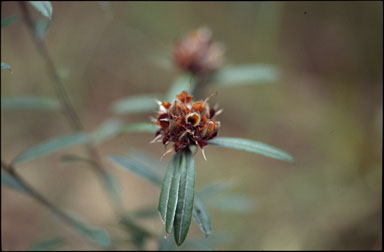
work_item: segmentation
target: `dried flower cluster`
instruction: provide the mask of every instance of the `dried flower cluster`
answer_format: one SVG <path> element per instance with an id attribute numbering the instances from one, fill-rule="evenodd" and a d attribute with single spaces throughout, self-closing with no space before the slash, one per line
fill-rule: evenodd
<path id="1" fill-rule="evenodd" d="M 203 74 L 211 72 L 217 69 L 221 66 L 223 60 L 224 48 L 219 42 L 212 42 L 211 35 L 211 31 L 206 28 L 200 28 L 196 30 L 191 32 L 186 36 L 175 44 L 173 48 L 173 54 L 174 62 L 180 69 L 196 74 Z"/>
<path id="2" fill-rule="evenodd" d="M 202 148 L 206 145 L 208 140 L 214 138 L 217 134 L 218 130 L 220 126 L 220 122 L 213 119 L 222 112 L 222 109 L 217 111 L 217 108 L 210 108 L 208 101 L 211 96 L 202 101 L 192 101 L 192 96 L 185 91 L 183 91 L 177 95 L 173 103 L 166 101 L 159 102 L 160 107 L 157 118 L 152 119 L 156 125 L 160 126 L 160 129 L 156 132 L 156 136 L 151 142 L 161 142 L 166 146 L 173 141 L 174 145 L 174 150 L 176 152 L 190 145 L 196 145 L 200 147 L 205 158 L 204 152 Z M 171 147 L 164 155 L 172 151 Z"/>

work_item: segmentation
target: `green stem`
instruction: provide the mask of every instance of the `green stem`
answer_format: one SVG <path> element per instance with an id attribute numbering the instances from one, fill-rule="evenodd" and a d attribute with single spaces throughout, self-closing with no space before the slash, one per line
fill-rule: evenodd
<path id="1" fill-rule="evenodd" d="M 52 82 L 55 88 L 56 94 L 62 105 L 64 114 L 65 114 L 69 122 L 74 130 L 82 132 L 86 132 L 85 128 L 77 112 L 72 103 L 63 83 L 58 75 L 57 70 L 43 40 L 37 36 L 34 30 L 34 22 L 32 19 L 28 8 L 26 2 L 19 2 L 20 10 L 21 8 L 23 20 L 32 36 L 39 52 L 41 56 L 46 63 L 47 71 L 52 80 Z M 92 140 L 86 144 L 86 148 L 89 156 L 93 158 L 92 166 L 97 174 L 98 174 L 100 179 L 103 181 L 103 177 L 107 175 L 107 173 L 104 167 L 102 158 L 97 148 Z M 123 206 L 121 200 L 113 200 L 112 202 L 114 207 L 113 208 L 117 216 L 124 216 L 124 211 Z M 102 183 L 106 186 L 104 187 L 107 188 L 106 183 Z M 114 196 L 110 198 L 115 199 Z"/>
<path id="2" fill-rule="evenodd" d="M 78 224 L 67 214 L 59 208 L 57 207 L 47 199 L 38 192 L 19 175 L 14 168 L 14 167 L 1 160 L 1 164 L 4 169 L 16 180 L 27 191 L 29 195 L 41 204 L 47 208 L 55 215 L 64 222 L 71 226 L 76 230 L 78 229 Z"/>

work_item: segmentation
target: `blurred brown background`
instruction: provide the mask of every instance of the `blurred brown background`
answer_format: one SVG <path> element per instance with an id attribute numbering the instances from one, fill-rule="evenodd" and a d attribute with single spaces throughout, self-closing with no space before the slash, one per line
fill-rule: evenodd
<path id="1" fill-rule="evenodd" d="M 233 192 L 250 196 L 254 199 L 251 210 L 240 212 L 223 211 L 213 207 L 208 208 L 212 221 L 213 233 L 224 233 L 227 237 L 212 247 L 216 249 L 293 250 L 337 249 L 382 249 L 382 180 L 383 74 L 383 2 L 338 2 L 155 2 L 53 2 L 53 21 L 45 37 L 46 44 L 75 105 L 89 130 L 95 129 L 106 119 L 114 116 L 109 107 L 113 101 L 134 94 L 166 92 L 180 73 L 177 69 L 162 67 L 157 63 L 165 56 L 169 55 L 172 43 L 185 33 L 203 25 L 212 28 L 214 39 L 225 43 L 227 65 L 265 63 L 276 65 L 282 71 L 278 82 L 270 84 L 229 87 L 212 86 L 206 90 L 206 95 L 217 90 L 220 94 L 212 100 L 223 107 L 220 135 L 255 139 L 282 148 L 294 156 L 298 162 L 290 164 L 250 153 L 212 146 L 206 148 L 207 161 L 197 154 L 196 173 L 197 188 L 217 180 L 234 180 Z M 89 223 L 106 228 L 112 236 L 117 233 L 110 204 L 95 175 L 86 165 L 79 163 L 63 166 L 58 162 L 63 152 L 35 160 L 18 167 L 21 175 L 58 206 L 75 211 Z M 87 243 L 69 228 L 65 228 L 43 207 L 25 195 L 2 186 L 1 217 L 3 250 L 22 250 L 37 242 L 56 235 L 64 237 L 67 241 L 59 249 L 99 249 Z M 1 70 L 1 95 L 37 95 L 54 96 L 54 91 L 42 60 L 24 24 L 20 20 L 1 29 L 1 58 L 13 68 L 13 73 Z M 53 136 L 72 132 L 63 114 L 53 112 L 1 110 L 1 157 L 8 162 L 24 149 Z M 144 206 L 156 208 L 160 189 L 141 178 L 117 168 L 111 164 L 108 168 L 117 175 L 123 191 L 125 207 L 129 212 Z M 148 145 L 153 135 L 138 133 L 124 135 L 99 146 L 103 154 L 115 153 L 124 154 L 137 147 L 152 153 L 157 158 L 164 152 L 161 145 Z M 142 222 L 151 230 L 161 236 L 163 228 L 160 218 L 156 217 Z M 1 15 L 21 14 L 16 2 L 2 2 Z M 127 122 L 148 121 L 149 114 L 120 116 Z M 187 238 L 203 236 L 194 222 Z M 158 249 L 155 239 L 146 245 L 146 249 Z M 78 147 L 64 153 L 82 153 L 84 148 Z M 122 244 L 118 249 L 133 249 L 128 244 Z M 42 17 L 35 11 L 30 9 L 36 18 Z M 166 167 L 169 157 L 160 162 Z"/>

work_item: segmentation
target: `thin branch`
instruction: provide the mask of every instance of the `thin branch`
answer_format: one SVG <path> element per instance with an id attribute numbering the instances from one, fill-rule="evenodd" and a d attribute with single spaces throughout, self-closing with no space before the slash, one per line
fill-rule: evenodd
<path id="1" fill-rule="evenodd" d="M 82 132 L 86 132 L 85 128 L 71 101 L 63 83 L 58 75 L 57 70 L 43 40 L 36 35 L 34 26 L 34 22 L 32 19 L 28 8 L 26 2 L 19 2 L 24 22 L 32 36 L 39 52 L 46 64 L 47 70 L 50 77 L 55 88 L 56 94 L 62 105 L 63 111 L 74 130 Z M 86 144 L 88 155 L 93 158 L 93 168 L 99 175 L 99 177 L 107 189 L 107 185 L 104 179 L 107 174 L 103 164 L 102 157 L 92 140 Z M 131 218 L 125 214 L 121 200 L 112 200 L 114 206 L 113 208 L 117 216 L 129 219 Z M 35 198 L 52 210 L 56 212 L 55 206 L 46 201 L 37 194 Z M 65 214 L 61 217 L 65 218 Z M 115 197 L 111 198 L 115 199 Z"/>
<path id="2" fill-rule="evenodd" d="M 57 70 L 50 56 L 43 40 L 37 36 L 34 30 L 34 22 L 32 19 L 26 2 L 19 2 L 22 13 L 23 20 L 32 36 L 39 52 L 46 64 L 47 70 L 55 88 L 56 94 L 62 105 L 64 114 L 65 114 L 69 122 L 74 130 L 82 132 L 86 132 L 85 128 L 77 112 L 72 103 L 63 83 L 58 75 Z M 97 173 L 102 176 L 105 176 L 106 174 L 102 159 L 97 148 L 91 140 L 91 141 L 86 144 L 88 154 L 92 157 L 94 161 L 92 166 Z M 118 213 L 122 211 L 121 204 L 117 204 L 115 209 Z"/>
<path id="3" fill-rule="evenodd" d="M 66 213 L 52 203 L 38 192 L 28 183 L 18 174 L 12 165 L 8 164 L 2 160 L 1 161 L 2 168 L 6 170 L 28 193 L 29 197 L 30 196 L 47 208 L 55 215 L 64 222 L 78 230 L 78 224 Z"/>

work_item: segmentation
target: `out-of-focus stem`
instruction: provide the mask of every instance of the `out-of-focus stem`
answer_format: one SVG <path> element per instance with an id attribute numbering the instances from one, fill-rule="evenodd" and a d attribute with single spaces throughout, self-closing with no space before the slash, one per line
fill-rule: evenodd
<path id="1" fill-rule="evenodd" d="M 85 132 L 85 129 L 79 116 L 75 109 L 65 88 L 63 83 L 58 75 L 56 68 L 50 56 L 43 40 L 37 36 L 34 30 L 34 23 L 32 19 L 26 2 L 19 2 L 24 22 L 32 36 L 39 52 L 46 64 L 47 70 L 55 88 L 56 94 L 62 105 L 63 111 L 67 118 L 73 129 L 77 131 Z M 102 159 L 97 149 L 92 140 L 86 144 L 86 148 L 88 153 L 93 159 L 93 167 L 96 172 L 102 177 L 106 175 L 106 172 L 104 168 Z M 119 214 L 122 211 L 121 204 L 117 204 L 115 209 Z"/>
<path id="2" fill-rule="evenodd" d="M 14 179 L 27 191 L 29 196 L 30 196 L 36 200 L 41 204 L 49 209 L 49 210 L 63 221 L 73 227 L 77 230 L 78 228 L 78 224 L 67 214 L 48 200 L 38 192 L 21 177 L 16 171 L 13 166 L 12 166 L 1 160 L 1 164 L 2 168 L 6 170 L 9 174 L 11 174 Z"/>
<path id="3" fill-rule="evenodd" d="M 209 73 L 207 74 L 195 74 L 194 77 L 195 85 L 194 83 L 193 88 L 191 91 L 192 95 L 193 95 L 195 100 L 201 99 L 203 98 L 204 90 L 211 80 L 214 73 Z"/>

